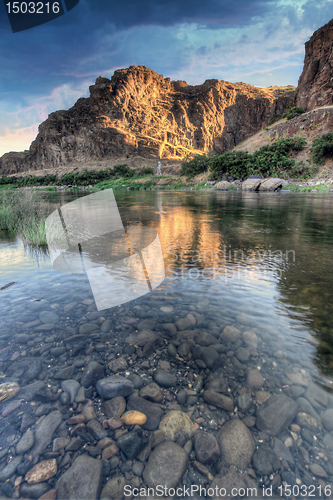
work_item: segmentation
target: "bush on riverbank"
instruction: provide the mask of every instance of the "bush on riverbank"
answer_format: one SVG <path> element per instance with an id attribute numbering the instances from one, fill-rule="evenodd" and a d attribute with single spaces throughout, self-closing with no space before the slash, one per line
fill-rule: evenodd
<path id="1" fill-rule="evenodd" d="M 131 179 L 140 178 L 145 176 L 149 176 L 154 173 L 152 168 L 148 167 L 142 167 L 138 172 L 124 164 L 116 165 L 112 168 L 98 171 L 94 170 L 86 170 L 81 173 L 68 173 L 59 178 L 52 174 L 48 174 L 44 176 L 12 177 L 0 177 L 0 187 L 6 186 L 19 187 L 30 187 L 37 186 L 41 187 L 46 186 L 61 186 L 65 185 L 76 186 L 85 186 L 94 185 L 103 181 L 121 179 L 119 178 Z"/>
<path id="2" fill-rule="evenodd" d="M 293 138 L 280 139 L 272 144 L 263 146 L 252 154 L 244 151 L 233 151 L 214 156 L 196 155 L 192 160 L 184 159 L 180 173 L 182 175 L 187 175 L 190 177 L 210 170 L 210 180 L 219 180 L 222 175 L 231 175 L 237 178 L 244 178 L 255 174 L 265 177 L 272 176 L 287 177 L 290 175 L 309 175 L 315 172 L 303 164 L 296 164 L 295 160 L 289 156 L 292 151 L 299 151 L 305 148 L 306 143 L 305 139 L 298 137 Z"/>
<path id="3" fill-rule="evenodd" d="M 205 154 L 197 154 L 190 160 L 188 156 L 186 156 L 182 164 L 180 171 L 180 175 L 186 175 L 191 178 L 195 176 L 208 170 L 210 163 L 212 157 Z"/>
<path id="4" fill-rule="evenodd" d="M 325 159 L 329 157 L 333 157 L 333 133 L 331 132 L 321 135 L 323 136 L 319 138 L 315 138 L 312 143 L 311 151 L 313 160 L 316 164 L 321 165 L 325 164 Z"/>
<path id="5" fill-rule="evenodd" d="M 250 175 L 261 175 L 262 177 L 277 176 L 283 178 L 300 173 L 304 173 L 304 166 L 299 173 L 295 160 L 289 157 L 290 151 L 301 151 L 305 146 L 306 142 L 304 138 L 297 137 L 293 139 L 281 139 L 270 145 L 265 145 L 258 150 L 251 154 L 241 151 L 237 151 L 226 153 L 216 157 L 209 165 L 209 170 L 211 171 L 210 180 L 216 180 L 220 179 L 222 175 L 231 175 L 238 178 L 244 178 Z"/>
<path id="6" fill-rule="evenodd" d="M 45 227 L 45 220 L 51 212 L 53 208 L 48 203 L 44 201 L 40 194 L 30 190 L 4 190 L 0 192 L 0 229 L 14 233 L 21 237 L 27 244 L 42 246 L 47 245 Z"/>

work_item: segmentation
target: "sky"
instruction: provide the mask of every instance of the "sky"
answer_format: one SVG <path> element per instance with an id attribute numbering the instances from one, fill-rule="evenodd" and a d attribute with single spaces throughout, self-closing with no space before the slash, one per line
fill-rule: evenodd
<path id="1" fill-rule="evenodd" d="M 143 65 L 173 80 L 184 80 L 193 85 L 202 83 L 207 79 L 213 78 L 234 82 L 243 82 L 258 86 L 285 85 L 296 85 L 302 70 L 304 57 L 304 44 L 317 29 L 333 18 L 333 0 L 81 0 L 74 8 L 59 18 L 27 30 L 13 33 L 6 12 L 5 2 L 0 4 L 0 156 L 9 151 L 22 151 L 28 148 L 38 133 L 38 126 L 53 111 L 70 108 L 80 97 L 89 97 L 89 88 L 100 75 L 110 78 L 115 70 L 133 65 Z"/>

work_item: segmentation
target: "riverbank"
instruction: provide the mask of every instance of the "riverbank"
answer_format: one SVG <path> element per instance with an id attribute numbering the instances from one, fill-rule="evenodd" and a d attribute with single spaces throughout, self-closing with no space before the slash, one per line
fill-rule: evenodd
<path id="1" fill-rule="evenodd" d="M 141 178 L 131 178 L 121 177 L 114 180 L 103 181 L 86 185 L 73 185 L 69 183 L 33 185 L 22 186 L 14 184 L 0 184 L 0 191 L 14 190 L 21 188 L 38 191 L 57 192 L 70 191 L 74 192 L 79 191 L 83 191 L 92 192 L 106 189 L 121 190 L 179 190 L 242 191 L 242 182 L 237 180 L 229 182 L 225 181 L 225 187 L 221 188 L 221 183 L 209 181 L 209 173 L 204 173 L 190 178 L 186 176 L 174 175 L 164 175 L 160 176 L 152 175 L 147 175 Z M 330 192 L 333 188 L 333 179 L 317 176 L 305 181 L 296 179 L 284 180 L 281 190 L 295 192 L 309 192 L 313 191 L 324 192 Z"/>

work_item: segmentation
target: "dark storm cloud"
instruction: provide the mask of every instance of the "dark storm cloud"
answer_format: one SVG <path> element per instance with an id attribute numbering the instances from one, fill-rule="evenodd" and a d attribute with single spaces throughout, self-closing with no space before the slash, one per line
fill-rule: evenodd
<path id="1" fill-rule="evenodd" d="M 263 16 L 275 3 L 269 0 L 240 0 L 236 1 L 230 0 L 208 0 L 204 2 L 201 0 L 144 0 L 140 1 L 136 0 L 116 0 L 111 2 L 108 0 L 80 0 L 85 3 L 92 14 L 98 12 L 103 12 L 106 18 L 120 28 L 149 24 L 164 26 L 169 26 L 181 23 L 191 23 L 193 22 L 205 25 L 214 25 L 218 26 L 227 25 L 229 27 L 233 25 L 241 26 L 250 22 L 252 17 Z"/>

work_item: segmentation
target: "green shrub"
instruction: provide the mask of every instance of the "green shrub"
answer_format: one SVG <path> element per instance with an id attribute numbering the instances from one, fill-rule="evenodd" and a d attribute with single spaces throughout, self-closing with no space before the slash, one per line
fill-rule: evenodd
<path id="1" fill-rule="evenodd" d="M 312 156 L 313 161 L 318 165 L 324 165 L 326 157 L 333 157 L 333 132 L 328 133 L 323 135 L 319 138 L 315 138 L 312 143 L 312 147 L 310 149 Z"/>
<path id="2" fill-rule="evenodd" d="M 303 149 L 306 143 L 305 139 L 298 136 L 294 138 L 281 139 L 269 145 L 265 145 L 251 155 L 247 152 L 241 151 L 226 152 L 221 155 L 213 157 L 209 162 L 210 180 L 219 180 L 222 175 L 232 175 L 237 178 L 243 178 L 253 174 L 262 175 L 263 177 L 274 176 L 287 177 L 294 168 L 296 164 L 294 160 L 288 156 L 291 151 L 298 151 Z"/>
<path id="3" fill-rule="evenodd" d="M 289 120 L 298 116 L 304 113 L 305 112 L 304 108 L 300 107 L 291 107 L 287 112 L 282 115 L 282 118 L 287 118 L 287 120 Z"/>
<path id="4" fill-rule="evenodd" d="M 225 174 L 232 175 L 237 178 L 242 178 L 252 174 L 253 170 L 252 155 L 246 152 L 242 151 L 233 151 L 224 153 L 211 159 L 209 163 L 209 169 L 211 172 L 210 176 L 210 180 L 219 180 L 221 176 Z"/>
<path id="5" fill-rule="evenodd" d="M 210 160 L 210 157 L 205 154 L 199 154 L 194 156 L 190 161 L 187 156 L 182 163 L 180 171 L 180 175 L 187 175 L 190 177 L 194 177 L 194 176 L 207 171 Z"/>
<path id="6" fill-rule="evenodd" d="M 273 114 L 270 119 L 268 124 L 269 126 L 273 125 L 276 121 L 276 116 L 277 115 Z"/>
<path id="7" fill-rule="evenodd" d="M 144 166 L 145 167 L 142 167 L 138 173 L 139 176 L 144 176 L 153 175 L 154 173 L 154 172 L 153 168 Z"/>

